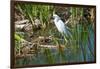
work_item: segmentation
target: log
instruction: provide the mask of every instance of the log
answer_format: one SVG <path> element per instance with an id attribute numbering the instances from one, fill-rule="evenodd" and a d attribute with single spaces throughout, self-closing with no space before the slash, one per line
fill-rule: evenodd
<path id="1" fill-rule="evenodd" d="M 59 48 L 59 46 L 53 45 L 40 45 L 41 48 L 49 48 L 50 49 L 55 48 Z M 61 48 L 65 48 L 65 46 L 64 45 L 60 45 Z"/>
<path id="2" fill-rule="evenodd" d="M 29 22 L 29 20 L 25 19 L 27 20 L 16 21 L 15 24 L 18 25 L 25 24 Z"/>

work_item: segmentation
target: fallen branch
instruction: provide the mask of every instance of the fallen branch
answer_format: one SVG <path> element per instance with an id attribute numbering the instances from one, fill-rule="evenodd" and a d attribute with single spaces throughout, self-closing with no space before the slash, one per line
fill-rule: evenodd
<path id="1" fill-rule="evenodd" d="M 18 25 L 25 24 L 29 22 L 29 20 L 25 19 L 27 20 L 16 21 L 15 24 Z"/>
<path id="2" fill-rule="evenodd" d="M 55 48 L 59 48 L 59 46 L 53 45 L 40 45 L 41 48 L 49 48 L 50 49 Z M 60 45 L 61 48 L 65 48 L 65 46 L 64 45 Z"/>

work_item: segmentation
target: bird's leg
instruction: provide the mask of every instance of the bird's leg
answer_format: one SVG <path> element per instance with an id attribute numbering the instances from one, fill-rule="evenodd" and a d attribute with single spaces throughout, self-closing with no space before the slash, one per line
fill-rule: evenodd
<path id="1" fill-rule="evenodd" d="M 65 44 L 64 42 L 64 44 L 68 46 L 72 45 L 71 44 L 71 37 L 70 39 L 67 35 L 66 37 L 66 34 L 63 34 Z"/>
<path id="2" fill-rule="evenodd" d="M 61 36 L 62 44 L 66 43 L 65 42 L 64 40 L 64 36 Z"/>
<path id="3" fill-rule="evenodd" d="M 62 44 L 68 43 L 67 42 L 66 36 L 62 33 L 61 34 L 61 38 Z"/>

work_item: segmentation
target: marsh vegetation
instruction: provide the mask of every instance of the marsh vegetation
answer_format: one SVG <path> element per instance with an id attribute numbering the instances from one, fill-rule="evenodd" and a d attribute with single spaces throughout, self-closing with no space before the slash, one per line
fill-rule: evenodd
<path id="1" fill-rule="evenodd" d="M 31 65 L 41 65 L 48 64 L 65 63 L 69 63 L 86 62 L 93 62 L 95 59 L 95 33 L 95 8 L 90 8 L 92 7 L 87 8 L 83 7 L 74 7 L 60 6 L 48 5 L 31 3 L 16 3 L 14 8 L 15 12 L 14 13 L 15 33 L 14 32 L 15 40 L 15 64 L 16 66 Z M 64 38 L 59 32 L 51 19 L 53 12 L 56 12 L 61 18 L 65 23 L 66 26 L 68 26 L 71 32 L 72 36 L 72 38 Z M 69 21 L 68 22 L 68 23 L 65 22 Z"/>

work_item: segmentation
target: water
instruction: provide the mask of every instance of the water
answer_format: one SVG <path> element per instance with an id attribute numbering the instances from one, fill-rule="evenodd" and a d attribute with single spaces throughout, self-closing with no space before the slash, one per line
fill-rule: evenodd
<path id="1" fill-rule="evenodd" d="M 76 62 L 76 63 L 79 62 L 89 62 L 94 61 L 94 49 L 95 51 L 94 46 L 95 46 L 94 43 L 94 32 L 92 28 L 92 25 L 88 26 L 87 31 L 83 31 L 83 29 L 81 25 L 78 25 L 78 27 L 74 29 L 74 33 L 73 31 L 74 35 L 73 40 L 71 40 L 71 44 L 69 45 L 60 40 L 52 40 L 51 43 L 47 43 L 53 45 L 57 45 L 57 44 L 61 45 L 66 44 L 64 45 L 65 47 L 61 49 L 61 47 L 59 50 L 59 47 L 50 49 L 42 50 L 40 49 L 39 51 L 41 52 L 36 55 L 38 56 L 34 56 L 30 58 L 32 59 L 29 58 L 31 57 L 29 57 L 17 60 L 16 65 L 20 66 L 23 65 L 27 65 L 32 64 L 30 65 L 44 64 L 48 64 L 63 63 L 69 63 L 73 62 L 71 63 Z M 54 39 L 56 38 L 60 39 L 62 38 L 60 34 L 53 25 L 50 25 L 46 28 L 48 29 L 45 29 L 42 33 L 42 31 L 41 29 L 37 35 L 38 36 L 51 36 L 51 34 L 54 38 Z"/>

